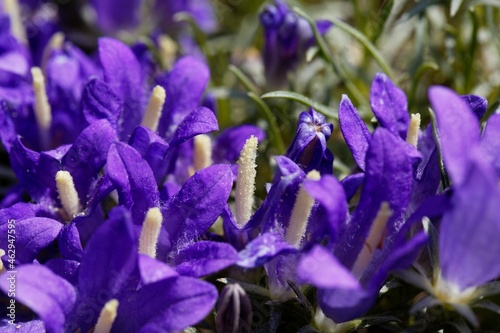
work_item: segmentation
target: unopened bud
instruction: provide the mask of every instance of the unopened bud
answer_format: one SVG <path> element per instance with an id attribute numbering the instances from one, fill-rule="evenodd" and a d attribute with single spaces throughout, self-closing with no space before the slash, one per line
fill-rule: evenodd
<path id="1" fill-rule="evenodd" d="M 252 313 L 252 305 L 249 297 L 240 285 L 236 283 L 226 285 L 221 292 L 217 309 L 216 326 L 218 333 L 251 333 Z"/>
<path id="2" fill-rule="evenodd" d="M 333 155 L 329 150 L 326 143 L 332 134 L 333 128 L 333 124 L 328 123 L 325 117 L 317 112 L 312 107 L 310 110 L 302 112 L 299 117 L 297 130 L 292 143 L 288 149 L 285 155 L 291 159 L 296 163 L 307 173 L 312 170 L 318 170 L 322 174 L 331 174 L 333 171 Z"/>

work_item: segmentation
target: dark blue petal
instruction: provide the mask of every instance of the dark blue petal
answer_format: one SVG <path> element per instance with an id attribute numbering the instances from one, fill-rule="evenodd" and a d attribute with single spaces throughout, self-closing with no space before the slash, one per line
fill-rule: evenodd
<path id="1" fill-rule="evenodd" d="M 63 168 L 72 175 L 75 186 L 83 205 L 85 204 L 90 193 L 93 188 L 101 170 L 106 162 L 107 155 L 112 143 L 117 140 L 116 133 L 107 120 L 99 120 L 87 127 L 78 137 L 74 143 L 62 159 Z"/>
<path id="2" fill-rule="evenodd" d="M 118 315 L 115 321 L 111 332 L 166 332 L 181 331 L 187 327 L 199 323 L 212 309 L 218 296 L 217 289 L 210 283 L 187 277 L 171 277 L 145 286 L 135 292 L 128 293 L 119 300 Z"/>
<path id="3" fill-rule="evenodd" d="M 171 138 L 177 127 L 188 114 L 194 110 L 200 105 L 202 96 L 208 82 L 210 73 L 206 64 L 193 57 L 188 56 L 178 60 L 172 69 L 168 74 L 158 78 L 158 83 L 165 89 L 167 98 L 164 105 L 158 128 L 159 135 L 167 139 Z"/>
<path id="4" fill-rule="evenodd" d="M 487 160 L 491 163 L 498 177 L 500 177 L 500 114 L 492 114 L 488 120 L 481 140 L 481 147 Z"/>
<path id="5" fill-rule="evenodd" d="M 232 186 L 232 172 L 229 165 L 213 165 L 197 172 L 184 184 L 179 192 L 162 208 L 162 212 L 164 219 L 163 228 L 169 235 L 173 249 L 177 249 L 192 242 L 195 238 L 200 236 L 207 231 L 217 218 L 221 214 L 227 203 Z"/>
<path id="6" fill-rule="evenodd" d="M 144 78 L 139 64 L 129 47 L 117 40 L 103 37 L 99 39 L 99 58 L 103 69 L 105 81 L 113 90 L 115 94 L 121 98 L 124 107 L 123 112 L 120 118 L 119 127 L 120 138 L 124 141 L 128 141 L 128 137 L 132 132 L 135 127 L 141 123 L 144 111 Z M 169 95 L 167 90 L 167 96 L 176 99 L 175 95 Z"/>
<path id="7" fill-rule="evenodd" d="M 239 125 L 241 126 L 232 127 L 225 129 L 219 136 L 214 144 L 213 153 L 213 159 L 215 163 L 236 163 L 239 158 L 242 149 L 246 140 L 253 135 L 261 142 L 265 138 L 265 134 L 263 130 L 256 126 L 250 125 Z"/>
<path id="8" fill-rule="evenodd" d="M 393 83 L 388 76 L 382 73 L 378 73 L 373 80 L 370 93 L 370 101 L 371 107 L 380 124 L 394 134 L 399 136 L 405 140 L 406 136 L 410 119 L 407 107 L 407 100 L 404 92 Z"/>
<path id="9" fill-rule="evenodd" d="M 118 121 L 123 108 L 123 104 L 121 99 L 106 82 L 96 78 L 88 82 L 83 92 L 81 103 L 83 112 L 86 120 L 90 124 L 99 120 L 103 119 L 107 119 L 114 129 L 118 132 Z"/>
<path id="10" fill-rule="evenodd" d="M 131 211 L 134 224 L 142 224 L 148 209 L 159 205 L 159 195 L 155 179 L 150 167 L 135 149 L 123 143 L 117 143 L 109 149 L 107 164 L 107 170 L 109 177 L 118 191 L 121 206 L 122 205 Z"/>
<path id="11" fill-rule="evenodd" d="M 204 134 L 212 131 L 216 131 L 219 129 L 217 119 L 214 114 L 211 110 L 204 107 L 201 107 L 194 110 L 188 114 L 178 126 L 170 142 L 170 146 L 175 146 L 195 136 L 200 134 Z"/>
<path id="12" fill-rule="evenodd" d="M 351 268 L 354 264 L 363 245 L 365 239 L 383 201 L 388 203 L 393 213 L 387 225 L 387 236 L 384 246 L 389 245 L 391 237 L 399 230 L 403 222 L 404 214 L 410 198 L 413 182 L 413 172 L 410 158 L 407 154 L 407 144 L 400 138 L 392 134 L 384 128 L 377 128 L 373 135 L 366 157 L 366 171 L 359 203 L 336 249 L 336 254 L 339 259 L 346 267 Z"/>
<path id="13" fill-rule="evenodd" d="M 75 302 L 76 297 L 74 289 L 71 284 L 42 265 L 31 264 L 21 266 L 17 268 L 17 273 L 8 273 L 2 274 L 0 281 L 0 289 L 7 294 L 9 289 L 9 277 L 14 275 L 16 283 L 16 301 L 21 302 L 35 312 L 43 321 L 47 331 L 53 333 L 64 332 L 64 326 L 67 315 Z"/>
<path id="14" fill-rule="evenodd" d="M 23 220 L 14 220 L 14 223 L 6 223 L 0 226 L 0 233 L 6 237 L 0 237 L 0 248 L 4 249 L 8 249 L 9 239 L 15 239 L 15 259 L 20 263 L 32 263 L 38 253 L 46 247 L 56 239 L 63 225 L 59 222 L 52 219 L 41 217 L 33 217 Z"/>
<path id="15" fill-rule="evenodd" d="M 72 320 L 68 321 L 66 329 L 73 332 L 78 326 L 86 331 L 96 323 L 101 309 L 108 300 L 115 298 L 130 285 L 137 285 L 139 277 L 137 258 L 138 254 L 137 240 L 133 233 L 131 216 L 123 207 L 117 207 L 110 212 L 110 218 L 97 229 L 86 245 L 78 274 L 78 284 L 79 300 L 72 314 Z"/>
<path id="16" fill-rule="evenodd" d="M 180 274 L 185 276 L 200 277 L 215 273 L 232 265 L 238 261 L 239 257 L 236 251 L 230 244 L 206 241 L 202 241 L 189 245 L 180 251 L 175 257 L 176 271 Z"/>
<path id="17" fill-rule="evenodd" d="M 128 0 L 120 3 L 118 6 L 116 2 L 109 0 L 94 0 L 92 1 L 97 17 L 98 25 L 100 29 L 107 33 L 113 33 L 117 32 L 121 29 L 128 29 L 136 27 L 139 23 L 139 19 L 141 0 Z"/>
<path id="18" fill-rule="evenodd" d="M 371 138 L 371 134 L 365 124 L 347 96 L 343 94 L 342 100 L 339 106 L 339 112 L 338 110 L 340 128 L 347 144 L 357 164 L 361 170 L 365 171 L 365 158 Z"/>
<path id="19" fill-rule="evenodd" d="M 277 256 L 282 253 L 294 252 L 297 250 L 287 242 L 279 235 L 275 233 L 264 233 L 249 243 L 244 250 L 240 251 L 239 254 L 240 259 L 237 264 L 242 267 L 251 268 L 260 267 Z"/>
<path id="20" fill-rule="evenodd" d="M 74 260 L 79 262 L 82 257 L 83 251 L 78 230 L 74 223 L 69 224 L 64 226 L 61 231 L 58 238 L 59 250 L 62 256 L 66 259 Z"/>
<path id="21" fill-rule="evenodd" d="M 486 112 L 488 105 L 487 99 L 484 98 L 479 96 L 470 94 L 471 95 L 462 95 L 461 97 L 465 102 L 468 106 L 471 111 L 475 114 L 478 120 L 482 120 L 481 119 Z"/>
<path id="22" fill-rule="evenodd" d="M 170 147 L 162 138 L 148 128 L 139 125 L 134 131 L 130 139 L 129 144 L 139 152 L 144 160 L 148 163 L 155 177 L 156 183 L 161 183 L 165 176 L 168 165 L 165 161 L 165 159 Z"/>

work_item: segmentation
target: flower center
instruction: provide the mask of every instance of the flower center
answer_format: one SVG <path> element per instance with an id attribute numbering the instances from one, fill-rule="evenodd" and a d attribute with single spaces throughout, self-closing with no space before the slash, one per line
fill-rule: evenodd
<path id="1" fill-rule="evenodd" d="M 445 280 L 440 274 L 437 280 L 433 286 L 433 291 L 435 296 L 441 303 L 452 304 L 468 304 L 475 298 L 475 294 L 476 288 L 472 287 L 462 290 L 461 290 L 459 286 L 452 282 Z"/>

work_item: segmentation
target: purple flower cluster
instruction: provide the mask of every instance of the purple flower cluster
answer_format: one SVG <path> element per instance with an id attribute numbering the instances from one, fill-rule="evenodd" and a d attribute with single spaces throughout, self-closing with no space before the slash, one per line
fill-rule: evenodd
<path id="1" fill-rule="evenodd" d="M 334 157 L 327 144 L 335 127 L 313 108 L 300 114 L 294 138 L 283 156 L 275 156 L 276 167 L 263 201 L 255 201 L 256 158 L 259 144 L 267 139 L 263 130 L 254 125 L 242 125 L 219 131 L 216 111 L 203 106 L 210 77 L 209 67 L 194 55 L 178 58 L 168 72 L 143 65 L 143 53 L 114 38 L 100 37 L 94 59 L 63 39 L 48 45 L 41 63 L 35 62 L 31 49 L 12 34 L 7 14 L 0 18 L 0 138 L 18 182 L 0 203 L 0 249 L 5 250 L 0 265 L 0 290 L 7 296 L 12 285 L 6 277 L 15 270 L 17 315 L 14 329 L 7 315 L 0 322 L 0 331 L 43 332 L 177 332 L 200 323 L 221 332 L 251 332 L 256 298 L 261 297 L 274 306 L 305 297 L 303 291 L 314 286 L 318 306 L 312 309 L 312 324 L 327 330 L 335 325 L 362 317 L 376 303 L 390 273 L 424 291 L 426 296 L 414 305 L 413 312 L 439 304 L 451 307 L 475 326 L 480 325 L 472 307 L 495 290 L 491 282 L 500 277 L 500 217 L 496 211 L 500 205 L 500 115 L 490 115 L 483 132 L 479 123 L 487 108 L 486 100 L 475 95 L 460 96 L 446 87 L 434 86 L 428 92 L 434 122 L 421 129 L 420 114 L 409 115 L 405 93 L 384 74 L 377 74 L 372 83 L 369 102 L 378 125 L 371 131 L 347 96 L 343 95 L 338 110 L 339 128 L 356 164 L 351 173 L 340 180 L 333 174 Z M 303 50 L 313 44 L 311 27 L 279 0 L 262 11 L 261 20 L 264 26 L 266 70 L 276 79 L 295 67 Z M 126 1 L 131 12 L 117 11 L 115 1 L 93 1 L 102 30 L 113 30 L 136 24 L 137 1 Z M 158 10 L 185 11 L 208 15 L 192 1 L 175 4 L 157 1 Z M 10 229 L 15 229 L 15 260 L 10 254 Z"/>

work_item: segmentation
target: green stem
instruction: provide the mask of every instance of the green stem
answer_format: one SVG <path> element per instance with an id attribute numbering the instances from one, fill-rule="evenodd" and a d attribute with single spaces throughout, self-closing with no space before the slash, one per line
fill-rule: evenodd
<path id="1" fill-rule="evenodd" d="M 228 70 L 232 73 L 237 77 L 240 82 L 244 85 L 247 90 L 255 94 L 255 95 L 259 95 L 258 89 L 251 81 L 240 69 L 233 65 L 229 65 Z"/>
<path id="2" fill-rule="evenodd" d="M 284 154 L 285 150 L 285 146 L 275 117 L 273 113 L 269 107 L 258 95 L 251 91 L 247 95 L 253 100 L 254 100 L 264 113 L 268 121 L 269 126 L 269 130 L 272 136 L 270 139 L 274 144 L 275 147 L 278 151 L 278 155 Z"/>

